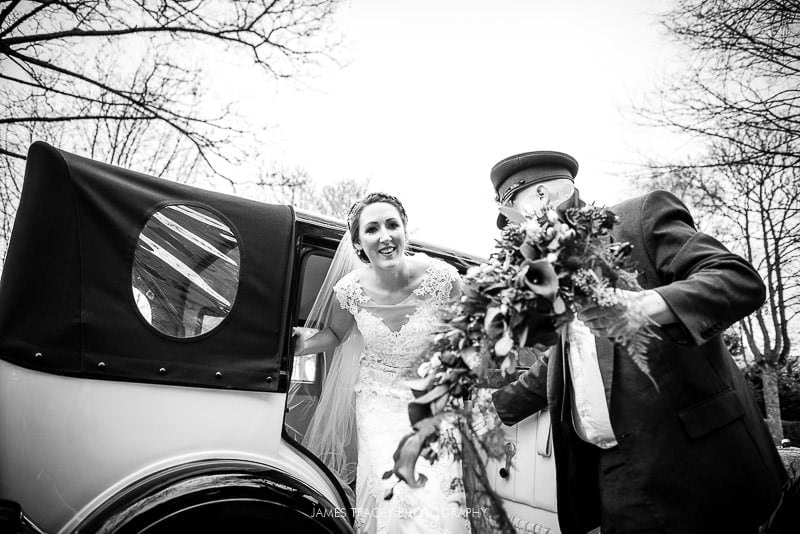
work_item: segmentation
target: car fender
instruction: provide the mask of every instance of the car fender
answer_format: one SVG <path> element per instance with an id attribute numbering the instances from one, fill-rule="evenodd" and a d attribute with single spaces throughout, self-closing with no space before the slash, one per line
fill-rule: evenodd
<path id="1" fill-rule="evenodd" d="M 225 521 L 219 525 L 231 528 L 230 521 L 238 521 L 238 527 L 281 529 L 288 528 L 319 532 L 342 533 L 352 532 L 350 511 L 338 506 L 309 485 L 287 472 L 256 462 L 237 460 L 202 460 L 174 466 L 154 473 L 135 482 L 120 490 L 98 506 L 76 524 L 65 526 L 64 532 L 104 533 L 109 532 L 158 532 L 190 527 L 201 521 L 204 528 L 213 528 L 209 521 Z"/>

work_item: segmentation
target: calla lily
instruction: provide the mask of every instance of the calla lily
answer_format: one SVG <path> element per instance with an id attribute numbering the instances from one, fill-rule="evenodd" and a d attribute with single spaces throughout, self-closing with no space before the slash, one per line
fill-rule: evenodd
<path id="1" fill-rule="evenodd" d="M 393 455 L 394 463 L 393 470 L 396 476 L 410 487 L 417 488 L 424 486 L 427 480 L 424 474 L 420 474 L 418 479 L 415 475 L 414 469 L 421 452 L 429 440 L 436 434 L 438 426 L 445 415 L 441 414 L 419 421 L 414 427 L 415 431 L 403 437 Z"/>
<path id="2" fill-rule="evenodd" d="M 408 404 L 408 409 L 409 419 L 412 425 L 433 415 L 433 408 L 437 401 L 444 397 L 446 398 L 449 388 L 448 384 L 441 384 L 434 387 L 425 393 L 418 396 Z M 419 392 L 411 391 L 415 396 Z"/>
<path id="3" fill-rule="evenodd" d="M 556 273 L 551 264 L 545 259 L 532 261 L 527 260 L 523 263 L 520 272 L 525 268 L 524 281 L 525 285 L 535 294 L 551 301 L 555 299 L 558 289 L 558 278 Z"/>

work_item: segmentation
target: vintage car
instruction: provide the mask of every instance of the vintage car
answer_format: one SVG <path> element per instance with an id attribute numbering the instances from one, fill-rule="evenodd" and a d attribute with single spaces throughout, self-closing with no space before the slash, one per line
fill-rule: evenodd
<path id="1" fill-rule="evenodd" d="M 30 147 L 22 195 L 0 284 L 0 532 L 130 532 L 227 531 L 352 533 L 354 516 L 344 488 L 323 464 L 299 443 L 308 423 L 286 404 L 290 382 L 299 386 L 293 402 L 314 407 L 328 363 L 324 354 L 293 358 L 291 328 L 304 322 L 344 228 L 341 222 L 295 211 L 291 206 L 271 205 L 161 180 L 73 155 L 40 142 Z M 547 415 L 535 416 L 508 430 L 507 462 L 493 462 L 488 469 L 513 521 L 520 532 L 556 532 L 554 478 Z M 413 242 L 412 248 L 449 261 L 462 270 L 479 259 L 442 248 Z"/>

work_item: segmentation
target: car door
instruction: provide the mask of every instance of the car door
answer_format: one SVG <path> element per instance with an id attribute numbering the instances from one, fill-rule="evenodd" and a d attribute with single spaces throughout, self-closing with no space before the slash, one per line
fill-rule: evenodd
<path id="1" fill-rule="evenodd" d="M 286 414 L 284 421 L 285 429 L 288 435 L 297 442 L 301 442 L 317 404 L 330 360 L 323 351 L 322 353 L 294 356 L 291 375 L 291 393 L 287 399 Z M 305 328 L 307 318 L 331 262 L 337 241 L 310 238 L 304 234 L 308 226 L 300 224 L 299 229 L 301 242 L 299 262 L 300 266 L 298 295 L 295 324 L 300 328 Z"/>
<path id="2" fill-rule="evenodd" d="M 505 457 L 500 460 L 489 460 L 487 466 L 487 475 L 491 485 L 504 502 L 504 506 L 511 522 L 519 532 L 542 534 L 556 534 L 560 533 L 556 512 L 556 479 L 550 416 L 546 409 L 532 415 L 514 426 L 503 426 L 505 437 L 504 449 Z M 535 357 L 532 353 L 523 353 L 520 358 L 520 371 L 526 369 L 532 362 Z"/>

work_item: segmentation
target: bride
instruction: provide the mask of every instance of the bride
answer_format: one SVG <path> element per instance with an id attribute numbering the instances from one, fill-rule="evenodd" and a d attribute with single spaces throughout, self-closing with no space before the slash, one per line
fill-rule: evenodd
<path id="1" fill-rule="evenodd" d="M 411 431 L 407 410 L 408 403 L 413 397 L 406 381 L 414 375 L 413 368 L 435 327 L 437 310 L 460 292 L 460 277 L 452 266 L 423 254 L 407 255 L 407 215 L 399 199 L 383 193 L 372 193 L 354 204 L 348 216 L 348 231 L 340 244 L 309 319 L 321 321 L 322 330 L 308 338 L 297 329 L 295 355 L 319 353 L 335 348 L 334 357 L 319 403 L 302 443 L 314 452 L 346 483 L 356 480 L 356 526 L 359 533 L 385 533 L 469 532 L 469 523 L 465 517 L 465 500 L 459 460 L 442 457 L 434 466 L 420 460 L 415 471 L 425 473 L 427 484 L 414 489 L 388 475 L 393 465 L 393 454 L 402 437 Z M 357 464 L 352 456 L 354 431 L 357 437 Z"/>

